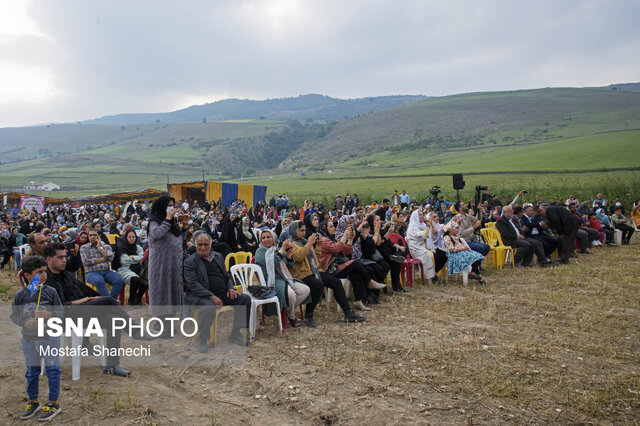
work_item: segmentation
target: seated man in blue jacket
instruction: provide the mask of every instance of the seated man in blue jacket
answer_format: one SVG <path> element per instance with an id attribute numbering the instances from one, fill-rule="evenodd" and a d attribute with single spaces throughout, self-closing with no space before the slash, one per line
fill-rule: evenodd
<path id="1" fill-rule="evenodd" d="M 184 261 L 184 274 L 187 305 L 196 306 L 198 310 L 198 333 L 197 347 L 199 352 L 205 353 L 209 351 L 210 328 L 215 316 L 215 310 L 217 306 L 230 305 L 239 306 L 233 310 L 235 314 L 233 328 L 229 341 L 243 346 L 248 344 L 247 340 L 240 332 L 240 328 L 248 328 L 250 316 L 251 300 L 249 295 L 236 293 L 232 279 L 225 268 L 223 256 L 211 250 L 212 241 L 210 236 L 205 231 L 198 231 L 194 236 L 196 252 Z M 241 309 L 242 305 L 246 309 Z"/>

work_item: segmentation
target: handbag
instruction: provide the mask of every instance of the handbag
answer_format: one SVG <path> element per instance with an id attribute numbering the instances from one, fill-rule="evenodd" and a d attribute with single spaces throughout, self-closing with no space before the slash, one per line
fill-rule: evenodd
<path id="1" fill-rule="evenodd" d="M 330 261 L 326 269 L 326 273 L 330 274 L 331 275 L 335 275 L 338 271 L 338 263 L 337 261 L 338 257 L 334 256 Z"/>
<path id="2" fill-rule="evenodd" d="M 249 293 L 257 299 L 265 300 L 276 296 L 277 295 L 275 287 L 268 287 L 257 285 L 251 285 L 247 287 Z"/>
<path id="3" fill-rule="evenodd" d="M 383 256 L 382 255 L 378 249 L 375 249 L 375 251 L 372 255 L 371 258 L 374 262 L 378 262 L 383 260 Z"/>

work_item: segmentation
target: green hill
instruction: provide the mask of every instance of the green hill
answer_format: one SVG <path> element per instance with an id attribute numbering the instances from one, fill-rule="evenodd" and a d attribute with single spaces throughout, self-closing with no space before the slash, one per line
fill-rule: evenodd
<path id="1" fill-rule="evenodd" d="M 468 94 L 429 99 L 401 107 L 339 122 L 319 145 L 316 141 L 304 145 L 281 165 L 286 168 L 317 165 L 330 169 L 338 168 L 347 161 L 352 165 L 378 164 L 382 166 L 401 164 L 406 159 L 411 165 L 436 166 L 448 158 L 475 155 L 484 149 L 526 145 L 598 133 L 640 128 L 640 93 L 591 89 L 541 89 L 524 91 Z M 428 156 L 417 159 L 416 151 L 428 150 Z"/>
<path id="2" fill-rule="evenodd" d="M 352 99 L 339 99 L 316 94 L 309 94 L 289 98 L 269 99 L 260 101 L 252 100 L 229 99 L 202 105 L 193 106 L 173 112 L 150 114 L 124 114 L 102 117 L 97 119 L 84 121 L 88 124 L 126 125 L 144 123 L 178 123 L 246 119 L 261 119 L 285 121 L 295 120 L 306 121 L 317 121 L 336 120 L 387 109 L 424 99 L 426 96 L 387 96 Z"/>
<path id="3" fill-rule="evenodd" d="M 70 124 L 0 129 L 0 189 L 20 187 L 30 180 L 52 180 L 68 190 L 110 191 L 151 187 L 163 188 L 168 183 L 202 179 L 233 180 L 254 175 L 259 183 L 272 176 L 289 176 L 294 186 L 303 172 L 313 179 L 348 179 L 372 176 L 423 176 L 436 174 L 535 171 L 574 171 L 640 167 L 640 92 L 635 92 L 635 84 L 604 88 L 571 89 L 567 88 L 468 94 L 434 98 L 338 121 L 291 121 L 243 120 L 190 123 L 155 123 L 124 125 Z"/>

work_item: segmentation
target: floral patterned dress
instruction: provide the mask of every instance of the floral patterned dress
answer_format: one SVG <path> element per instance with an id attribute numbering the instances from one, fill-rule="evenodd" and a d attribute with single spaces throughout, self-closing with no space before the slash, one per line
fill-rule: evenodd
<path id="1" fill-rule="evenodd" d="M 444 239 L 444 243 L 448 251 L 447 255 L 448 259 L 448 274 L 453 275 L 457 274 L 465 270 L 478 260 L 485 259 L 481 254 L 470 249 L 464 240 L 456 236 L 445 235 Z"/>

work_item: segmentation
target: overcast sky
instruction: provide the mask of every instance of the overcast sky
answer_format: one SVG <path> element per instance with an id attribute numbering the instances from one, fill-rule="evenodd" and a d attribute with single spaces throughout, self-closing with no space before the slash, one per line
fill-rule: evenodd
<path id="1" fill-rule="evenodd" d="M 262 99 L 317 93 L 343 98 L 398 94 L 442 95 L 478 91 L 565 86 L 593 86 L 640 81 L 640 1 L 592 0 L 515 1 L 397 0 L 251 0 L 55 1 L 0 0 L 0 127 L 74 121 L 127 112 L 162 112 L 232 97 Z"/>

